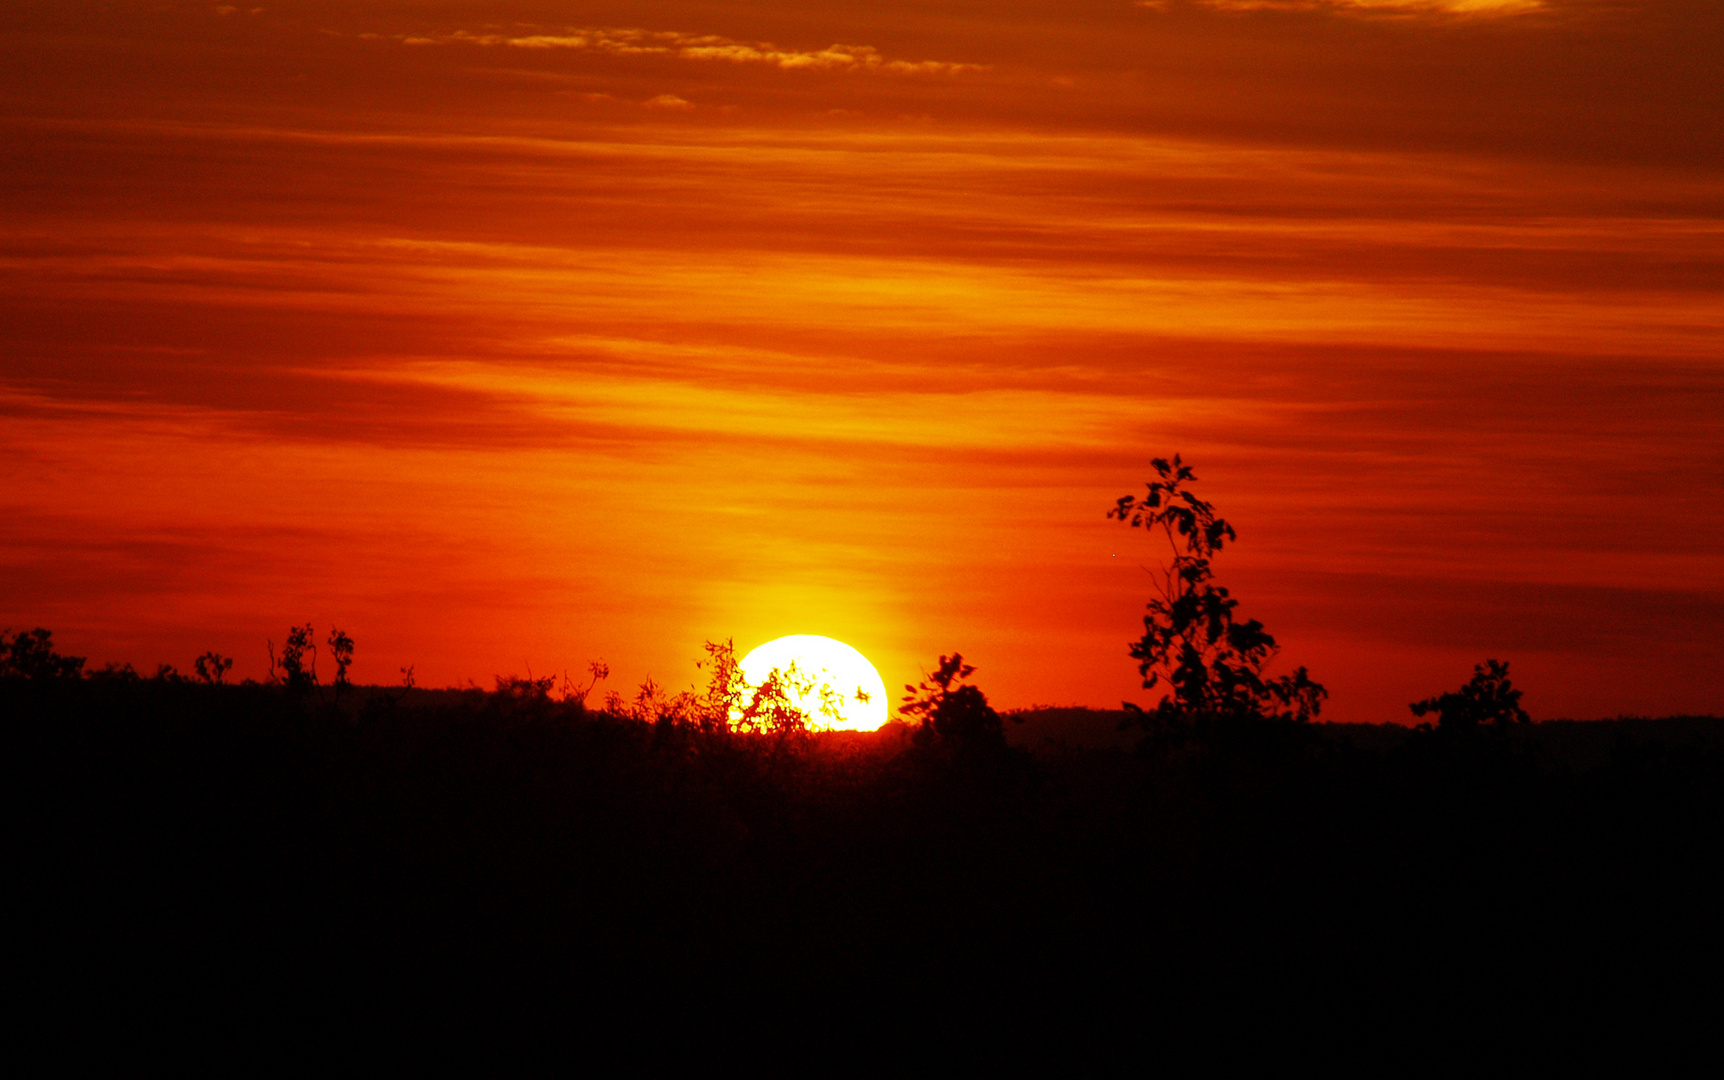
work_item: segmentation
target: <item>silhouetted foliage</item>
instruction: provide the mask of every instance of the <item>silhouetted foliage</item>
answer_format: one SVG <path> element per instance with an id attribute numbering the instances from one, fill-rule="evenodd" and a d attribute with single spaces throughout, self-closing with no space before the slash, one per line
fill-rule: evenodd
<path id="1" fill-rule="evenodd" d="M 570 680 L 565 670 L 563 678 L 562 696 L 565 701 L 573 701 L 584 709 L 588 697 L 599 682 L 608 678 L 610 674 L 609 665 L 602 661 L 590 661 L 588 667 L 589 681 L 583 686 Z M 404 675 L 410 676 L 410 671 L 404 669 Z"/>
<path id="2" fill-rule="evenodd" d="M 604 710 L 614 716 L 630 719 L 646 725 L 679 726 L 695 723 L 695 718 L 688 705 L 693 695 L 683 694 L 671 695 L 664 686 L 649 675 L 638 685 L 633 700 L 625 698 L 620 691 L 607 692 Z"/>
<path id="3" fill-rule="evenodd" d="M 332 627 L 326 643 L 329 647 L 337 669 L 334 684 L 335 703 L 338 708 L 342 690 L 350 685 L 346 674 L 352 662 L 355 644 L 352 638 L 342 630 Z"/>
<path id="4" fill-rule="evenodd" d="M 817 676 L 804 674 L 793 660 L 785 669 L 772 668 L 759 685 L 747 685 L 747 695 L 740 712 L 732 721 L 734 729 L 746 733 L 768 735 L 779 739 L 805 736 L 813 730 L 810 718 L 801 703 L 812 693 L 819 697 L 818 714 L 831 722 L 842 718 L 839 703 L 832 689 Z"/>
<path id="5" fill-rule="evenodd" d="M 548 701 L 557 681 L 554 676 L 538 677 L 526 676 L 495 676 L 495 693 L 502 697 L 520 701 Z"/>
<path id="6" fill-rule="evenodd" d="M 223 684 L 227 673 L 232 667 L 234 662 L 232 658 L 225 657 L 212 650 L 198 657 L 194 663 L 197 679 L 206 684 Z"/>
<path id="7" fill-rule="evenodd" d="M 315 636 L 312 625 L 308 623 L 302 626 L 291 626 L 278 661 L 272 640 L 269 644 L 271 665 L 271 678 L 285 686 L 290 700 L 296 701 L 317 685 Z"/>
<path id="8" fill-rule="evenodd" d="M 1472 730 L 1486 723 L 1500 730 L 1514 724 L 1529 724 L 1530 717 L 1519 704 L 1523 692 L 1514 688 L 1508 676 L 1508 663 L 1488 658 L 1483 664 L 1475 665 L 1473 678 L 1458 691 L 1446 693 L 1410 704 L 1410 709 L 1417 718 L 1436 712 L 1439 729 Z"/>
<path id="9" fill-rule="evenodd" d="M 773 668 L 759 684 L 750 683 L 741 671 L 731 638 L 720 642 L 705 642 L 706 659 L 696 664 L 709 673 L 707 688 L 701 696 L 685 695 L 673 701 L 671 712 L 705 731 L 769 737 L 780 743 L 803 740 L 823 722 L 808 715 L 802 703 L 811 696 L 817 697 L 816 715 L 831 721 L 841 719 L 840 703 L 832 689 L 816 676 L 802 673 L 794 662 L 784 669 Z"/>
<path id="10" fill-rule="evenodd" d="M 1265 677 L 1265 669 L 1279 652 L 1275 641 L 1258 620 L 1236 621 L 1233 613 L 1239 602 L 1213 580 L 1212 558 L 1237 536 L 1233 527 L 1188 488 L 1198 478 L 1177 454 L 1171 462 L 1157 457 L 1151 462 L 1159 478 L 1148 483 L 1144 497 L 1122 496 L 1107 516 L 1163 536 L 1172 560 L 1155 573 L 1158 596 L 1149 601 L 1142 638 L 1130 645 L 1130 655 L 1138 660 L 1144 688 L 1166 687 L 1166 692 L 1149 713 L 1129 702 L 1125 704 L 1152 733 L 1184 730 L 1219 720 L 1274 719 L 1304 722 L 1318 714 L 1327 690 L 1311 680 L 1304 666 L 1277 678 Z"/>
<path id="11" fill-rule="evenodd" d="M 100 669 L 86 672 L 86 678 L 99 682 L 118 682 L 122 683 L 139 681 L 141 677 L 130 662 L 122 663 L 109 661 Z"/>
<path id="12" fill-rule="evenodd" d="M 942 655 L 934 672 L 928 675 L 917 685 L 908 685 L 897 712 L 919 722 L 912 739 L 920 746 L 941 748 L 960 755 L 979 755 L 999 752 L 1006 747 L 1001 717 L 989 704 L 984 693 L 975 685 L 965 682 L 976 670 L 963 662 L 961 654 L 955 652 L 949 656 Z"/>
<path id="13" fill-rule="evenodd" d="M 698 700 L 692 703 L 693 707 L 689 722 L 707 734 L 729 732 L 733 716 L 741 713 L 748 687 L 735 652 L 733 639 L 727 638 L 720 642 L 704 641 L 705 659 L 696 662 L 697 670 L 704 669 L 707 673 L 707 686 Z"/>
<path id="14" fill-rule="evenodd" d="M 62 656 L 53 650 L 51 631 L 39 627 L 31 631 L 21 631 L 14 635 L 7 631 L 0 631 L 0 677 L 35 679 L 77 679 L 83 671 L 86 660 L 82 657 Z"/>

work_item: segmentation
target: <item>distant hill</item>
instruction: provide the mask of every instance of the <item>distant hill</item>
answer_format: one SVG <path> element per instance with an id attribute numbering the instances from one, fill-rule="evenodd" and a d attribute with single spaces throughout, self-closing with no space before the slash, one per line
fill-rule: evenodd
<path id="1" fill-rule="evenodd" d="M 1512 741 L 1535 744 L 1546 763 L 1583 771 L 1607 764 L 1622 744 L 1671 747 L 1697 746 L 1724 750 L 1724 716 L 1673 716 L 1656 718 L 1627 717 L 1593 720 L 1550 719 L 1507 732 Z M 1069 750 L 1127 750 L 1135 748 L 1142 735 L 1135 726 L 1126 726 L 1130 715 L 1126 711 L 1072 707 L 1026 709 L 1005 714 L 1007 743 L 1030 751 Z M 1324 723 L 1312 725 L 1331 738 L 1370 752 L 1386 752 L 1404 744 L 1414 731 L 1413 726 L 1390 723 Z"/>
<path id="2" fill-rule="evenodd" d="M 1039 708 L 1015 711 L 1005 714 L 1005 730 L 1008 744 L 1034 751 L 1053 749 L 1132 749 L 1142 736 L 1135 728 L 1123 728 L 1129 716 L 1124 710 L 1099 710 L 1081 707 L 1065 708 Z"/>

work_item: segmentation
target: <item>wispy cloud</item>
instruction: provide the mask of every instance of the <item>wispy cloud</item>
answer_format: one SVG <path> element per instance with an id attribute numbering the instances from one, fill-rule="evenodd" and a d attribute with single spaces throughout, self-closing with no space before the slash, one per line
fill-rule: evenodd
<path id="1" fill-rule="evenodd" d="M 1397 14 L 1429 14 L 1475 16 L 1517 15 L 1544 9 L 1547 5 L 1541 0 L 1199 0 L 1204 6 L 1225 11 L 1252 11 L 1263 10 L 1284 11 L 1327 10 Z M 1139 0 L 1138 6 L 1160 10 L 1166 7 L 1163 0 Z"/>
<path id="2" fill-rule="evenodd" d="M 509 34 L 461 31 L 403 36 L 399 39 L 412 46 L 463 45 L 551 50 L 586 50 L 616 55 L 658 55 L 701 61 L 722 61 L 740 64 L 759 64 L 790 70 L 876 71 L 903 74 L 954 74 L 985 69 L 986 65 L 930 60 L 913 61 L 887 58 L 872 46 L 835 43 L 824 48 L 806 50 L 783 48 L 768 42 L 738 40 L 716 35 L 698 35 L 672 31 L 652 31 L 636 28 L 566 28 L 559 31 Z"/>

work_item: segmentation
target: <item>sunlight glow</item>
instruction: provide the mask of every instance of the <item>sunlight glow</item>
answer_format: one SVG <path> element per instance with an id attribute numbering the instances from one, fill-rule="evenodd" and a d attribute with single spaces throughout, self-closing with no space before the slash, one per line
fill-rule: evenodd
<path id="1" fill-rule="evenodd" d="M 879 728 L 887 720 L 887 694 L 882 678 L 866 657 L 851 646 L 831 638 L 814 635 L 791 635 L 768 642 L 747 653 L 739 665 L 750 686 L 759 686 L 775 669 L 784 674 L 795 664 L 799 693 L 792 694 L 814 728 L 869 731 Z M 822 711 L 823 697 L 837 717 Z"/>

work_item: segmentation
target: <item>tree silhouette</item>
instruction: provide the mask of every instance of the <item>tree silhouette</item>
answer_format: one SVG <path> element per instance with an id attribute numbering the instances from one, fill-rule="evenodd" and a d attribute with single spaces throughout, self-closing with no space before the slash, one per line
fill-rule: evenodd
<path id="1" fill-rule="evenodd" d="M 1213 580 L 1212 558 L 1237 536 L 1230 523 L 1215 515 L 1214 507 L 1188 490 L 1198 478 L 1177 454 L 1172 460 L 1152 459 L 1158 478 L 1149 482 L 1144 497 L 1122 496 L 1107 516 L 1161 535 L 1169 546 L 1171 562 L 1154 572 L 1159 595 L 1149 602 L 1142 637 L 1129 647 L 1147 689 L 1167 688 L 1150 714 L 1131 702 L 1124 703 L 1148 729 L 1158 720 L 1200 725 L 1214 720 L 1273 719 L 1304 721 L 1318 714 L 1327 690 L 1311 680 L 1303 665 L 1288 675 L 1268 679 L 1263 673 L 1280 649 L 1259 621 L 1236 622 L 1234 612 L 1239 602 Z"/>
<path id="2" fill-rule="evenodd" d="M 275 655 L 273 641 L 269 643 L 271 662 L 271 677 L 285 685 L 289 699 L 297 700 L 317 684 L 316 663 L 316 648 L 312 623 L 291 627 L 278 661 Z M 306 659 L 309 652 L 309 667 Z"/>
<path id="3" fill-rule="evenodd" d="M 937 668 L 918 685 L 906 685 L 907 693 L 898 709 L 899 714 L 921 721 L 914 735 L 916 745 L 944 747 L 962 756 L 1002 750 L 1005 745 L 1002 721 L 978 687 L 964 682 L 976 669 L 964 663 L 961 654 L 955 652 L 949 656 L 942 655 Z"/>
<path id="4" fill-rule="evenodd" d="M 0 677 L 35 679 L 78 679 L 82 673 L 86 662 L 84 657 L 62 656 L 53 650 L 51 631 L 39 627 L 32 631 L 21 631 L 14 635 L 0 630 Z"/>
<path id="5" fill-rule="evenodd" d="M 1518 705 L 1523 692 L 1514 688 L 1508 677 L 1508 663 L 1488 658 L 1483 664 L 1475 665 L 1473 678 L 1458 691 L 1443 694 L 1408 705 L 1415 716 L 1422 717 L 1433 712 L 1437 714 L 1439 728 L 1454 730 L 1475 730 L 1482 724 L 1489 724 L 1500 730 L 1512 725 L 1530 723 L 1530 716 Z"/>
<path id="6" fill-rule="evenodd" d="M 326 643 L 329 647 L 337 668 L 334 684 L 334 703 L 338 709 L 342 690 L 350 685 L 347 677 L 347 673 L 352 661 L 355 644 L 352 638 L 345 632 L 338 628 L 332 627 Z"/>

